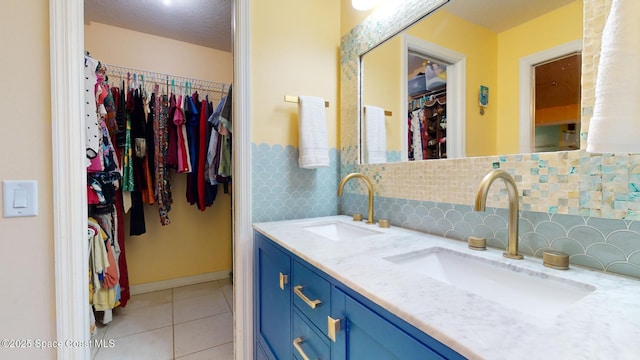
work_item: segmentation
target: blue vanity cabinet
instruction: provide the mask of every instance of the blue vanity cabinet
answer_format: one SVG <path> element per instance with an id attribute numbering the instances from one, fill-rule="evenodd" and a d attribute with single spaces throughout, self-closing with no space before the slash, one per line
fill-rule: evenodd
<path id="1" fill-rule="evenodd" d="M 256 339 L 255 350 L 255 358 L 272 360 L 285 359 L 290 359 L 292 355 L 291 328 L 292 322 L 291 287 L 289 281 L 291 273 L 291 257 L 282 250 L 275 246 L 272 241 L 260 234 L 255 232 L 254 241 L 255 245 L 254 276 L 254 291 L 255 335 Z"/>
<path id="2" fill-rule="evenodd" d="M 311 359 L 325 360 L 396 359 L 424 360 L 439 359 L 465 359 L 463 357 L 436 340 L 302 259 L 281 247 L 257 231 L 255 237 L 255 309 L 256 359 L 296 359 L 300 360 Z M 281 274 L 289 275 L 281 290 Z"/>

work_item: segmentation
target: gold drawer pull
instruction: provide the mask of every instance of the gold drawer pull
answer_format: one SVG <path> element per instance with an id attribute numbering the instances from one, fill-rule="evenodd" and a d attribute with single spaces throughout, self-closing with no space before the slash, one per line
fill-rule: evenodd
<path id="1" fill-rule="evenodd" d="M 328 316 L 328 329 L 327 334 L 330 339 L 335 343 L 337 339 L 337 335 L 340 331 L 341 326 L 340 325 L 340 319 L 334 319 L 330 316 Z"/>
<path id="2" fill-rule="evenodd" d="M 288 282 L 288 275 L 286 275 L 281 272 L 279 274 L 279 286 L 281 290 L 284 290 L 285 284 L 289 283 Z"/>
<path id="3" fill-rule="evenodd" d="M 303 339 L 300 337 L 297 338 L 293 340 L 293 345 L 296 350 L 303 359 L 304 360 L 309 360 L 309 358 L 305 353 L 301 346 Z"/>
<path id="4" fill-rule="evenodd" d="M 294 293 L 306 303 L 311 309 L 315 309 L 316 307 L 320 306 L 321 302 L 322 301 L 318 299 L 316 300 L 311 300 L 302 293 L 303 286 L 302 285 L 298 285 L 294 287 Z"/>

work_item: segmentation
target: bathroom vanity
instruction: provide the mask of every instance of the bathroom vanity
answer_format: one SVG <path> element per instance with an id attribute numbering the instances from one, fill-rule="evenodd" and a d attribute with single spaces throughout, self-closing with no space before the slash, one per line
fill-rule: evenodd
<path id="1" fill-rule="evenodd" d="M 464 358 L 417 329 L 299 257 L 275 243 L 263 234 L 255 232 L 256 260 L 255 292 L 256 296 L 255 312 L 256 316 L 256 359 L 341 359 L 374 358 L 439 359 Z M 346 326 L 350 328 L 346 337 Z"/>
<path id="2" fill-rule="evenodd" d="M 255 224 L 254 302 L 256 359 L 390 359 L 510 359 L 571 358 L 600 359 L 605 358 L 636 359 L 640 354 L 640 280 L 574 267 L 564 271 L 545 268 L 539 258 L 525 257 L 524 261 L 503 258 L 501 250 L 473 251 L 463 242 L 399 228 L 385 228 L 353 221 L 347 216 L 326 217 Z"/>

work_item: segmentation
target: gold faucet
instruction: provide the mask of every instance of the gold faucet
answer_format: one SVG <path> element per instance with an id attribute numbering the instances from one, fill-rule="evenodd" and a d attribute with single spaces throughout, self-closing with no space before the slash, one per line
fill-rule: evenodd
<path id="1" fill-rule="evenodd" d="M 366 183 L 368 190 L 368 215 L 367 224 L 374 224 L 373 215 L 373 204 L 374 200 L 373 191 L 373 187 L 371 182 L 365 175 L 358 173 L 351 173 L 346 176 L 340 181 L 338 189 L 338 197 L 342 196 L 343 188 L 347 181 L 353 178 L 360 178 Z"/>
<path id="2" fill-rule="evenodd" d="M 487 193 L 491 185 L 495 179 L 500 178 L 504 181 L 507 189 L 509 206 L 508 235 L 508 251 L 503 253 L 503 256 L 512 259 L 523 259 L 522 255 L 518 253 L 518 228 L 519 206 L 519 200 L 517 188 L 515 181 L 509 173 L 503 170 L 497 169 L 488 173 L 482 180 L 479 186 L 474 207 L 474 211 L 485 211 Z"/>

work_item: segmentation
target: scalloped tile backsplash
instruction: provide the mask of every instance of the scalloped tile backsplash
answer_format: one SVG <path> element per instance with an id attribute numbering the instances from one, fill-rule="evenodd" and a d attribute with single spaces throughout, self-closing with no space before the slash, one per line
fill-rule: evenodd
<path id="1" fill-rule="evenodd" d="M 339 199 L 336 194 L 340 175 L 339 154 L 336 149 L 330 149 L 330 167 L 312 170 L 300 169 L 297 163 L 298 149 L 292 146 L 252 144 L 252 170 L 253 222 L 262 222 L 334 215 L 339 214 L 366 213 L 367 199 L 359 182 L 352 181 L 347 184 L 343 198 Z M 572 264 L 640 278 L 640 221 L 601 218 L 586 216 L 530 211 L 524 202 L 526 190 L 540 190 L 535 185 L 521 190 L 520 249 L 525 255 L 541 257 L 543 249 L 555 249 L 568 253 Z M 493 190 L 496 207 L 488 208 L 486 212 L 474 212 L 470 203 L 466 205 L 412 199 L 412 189 L 397 189 L 392 192 L 406 195 L 396 197 L 380 196 L 379 190 L 382 179 L 372 172 L 371 176 L 376 189 L 375 210 L 376 218 L 388 218 L 394 226 L 399 226 L 463 241 L 470 235 L 486 236 L 489 246 L 506 249 L 507 229 L 507 211 L 497 199 L 504 198 L 503 189 Z M 394 174 L 394 176 L 420 176 L 415 174 Z M 540 167 L 537 161 L 532 169 Z M 476 191 L 464 188 L 465 192 Z M 496 165 L 501 166 L 499 158 Z"/>
<path id="2" fill-rule="evenodd" d="M 262 222 L 335 215 L 337 214 L 338 201 L 336 196 L 339 179 L 338 153 L 336 149 L 331 149 L 329 153 L 330 159 L 330 166 L 325 168 L 311 169 L 303 169 L 298 166 L 298 148 L 291 146 L 257 144 L 252 144 L 252 172 L 253 222 Z"/>
<path id="3" fill-rule="evenodd" d="M 521 211 L 519 226 L 519 250 L 525 255 L 541 257 L 543 250 L 552 249 L 561 251 L 570 255 L 570 263 L 604 271 L 626 275 L 640 278 L 640 222 L 636 221 L 598 218 L 592 217 L 525 211 Z M 462 205 L 382 197 L 376 197 L 374 204 L 374 212 L 376 219 L 387 218 L 395 225 L 466 242 L 469 235 L 486 237 L 488 246 L 503 249 L 507 247 L 507 228 L 508 210 L 500 208 L 489 208 L 484 212 L 474 212 L 471 205 Z M 364 195 L 350 193 L 345 195 L 339 211 L 347 214 L 366 212 L 368 198 Z"/>

